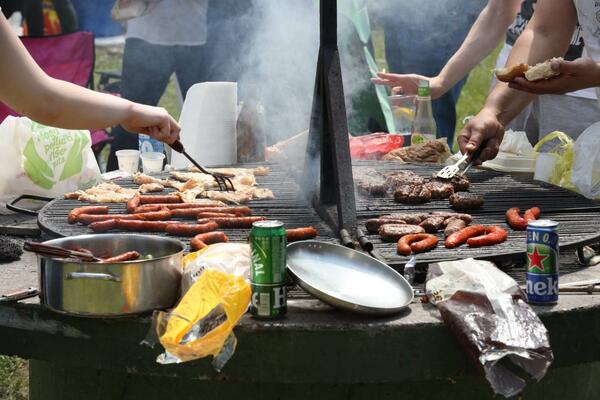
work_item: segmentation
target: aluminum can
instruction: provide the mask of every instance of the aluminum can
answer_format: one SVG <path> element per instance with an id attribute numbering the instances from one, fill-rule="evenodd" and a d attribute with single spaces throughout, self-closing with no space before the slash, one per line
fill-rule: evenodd
<path id="1" fill-rule="evenodd" d="M 262 319 L 278 319 L 285 316 L 287 309 L 287 293 L 285 283 L 277 284 L 261 284 L 251 283 L 252 297 L 251 296 L 250 312 L 255 318 Z"/>
<path id="2" fill-rule="evenodd" d="M 286 233 L 282 221 L 258 221 L 253 223 L 250 235 L 251 263 L 251 283 L 272 285 L 275 284 L 284 284 L 286 280 Z"/>
<path id="3" fill-rule="evenodd" d="M 529 303 L 545 305 L 558 303 L 559 261 L 559 247 L 558 222 L 547 220 L 537 220 L 528 222 L 527 233 L 527 252 L 526 275 L 526 290 Z"/>

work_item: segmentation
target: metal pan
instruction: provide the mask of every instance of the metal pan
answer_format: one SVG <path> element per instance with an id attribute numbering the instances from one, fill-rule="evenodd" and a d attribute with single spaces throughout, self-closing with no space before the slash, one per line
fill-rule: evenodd
<path id="1" fill-rule="evenodd" d="M 287 248 L 287 264 L 289 273 L 299 286 L 315 297 L 334 307 L 359 313 L 377 315 L 393 314 L 401 311 L 411 303 L 414 297 L 411 285 L 397 272 L 385 264 L 361 252 L 338 245 L 316 241 L 303 241 L 289 244 Z"/>

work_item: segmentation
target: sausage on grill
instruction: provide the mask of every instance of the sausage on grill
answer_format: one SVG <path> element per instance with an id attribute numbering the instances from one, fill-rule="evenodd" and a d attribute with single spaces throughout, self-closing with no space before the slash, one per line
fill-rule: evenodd
<path id="1" fill-rule="evenodd" d="M 237 217 L 246 216 L 251 214 L 251 209 L 247 207 L 241 206 L 236 207 L 214 207 L 178 209 L 171 210 L 173 217 L 186 218 L 203 218 L 198 216 L 198 214 L 208 212 L 212 213 L 229 214 L 233 214 L 233 217 Z"/>
<path id="2" fill-rule="evenodd" d="M 486 229 L 483 225 L 473 225 L 464 228 L 459 231 L 452 234 L 445 239 L 445 247 L 449 248 L 453 248 L 465 243 L 468 239 L 472 237 L 479 236 L 485 233 Z"/>
<path id="3" fill-rule="evenodd" d="M 315 238 L 318 234 L 317 230 L 313 227 L 302 227 L 300 228 L 287 229 L 286 232 L 287 242 L 291 242 L 303 240 L 307 240 Z"/>
<path id="4" fill-rule="evenodd" d="M 517 230 L 526 230 L 529 221 L 532 221 L 537 219 L 541 213 L 541 211 L 538 207 L 534 207 L 526 210 L 523 217 L 520 216 L 520 210 L 517 206 L 506 210 L 506 220 L 508 224 L 512 229 Z"/>
<path id="5" fill-rule="evenodd" d="M 166 203 L 182 203 L 181 198 L 177 195 L 144 195 L 140 197 L 140 204 L 145 204 Z"/>
<path id="6" fill-rule="evenodd" d="M 217 243 L 228 242 L 228 238 L 225 233 L 218 231 L 210 232 L 196 235 L 190 242 L 190 247 L 191 245 L 192 250 L 196 251 L 204 248 L 211 244 Z"/>
<path id="7" fill-rule="evenodd" d="M 135 194 L 127 203 L 126 208 L 128 213 L 134 213 L 137 207 L 139 207 L 141 203 L 141 197 L 139 194 Z"/>
<path id="8" fill-rule="evenodd" d="M 139 219 L 136 214 L 79 214 L 76 221 L 84 225 L 88 225 L 95 222 L 104 221 L 114 219 L 121 219 L 130 220 Z"/>
<path id="9" fill-rule="evenodd" d="M 397 250 L 399 254 L 407 256 L 411 254 L 411 252 L 420 253 L 428 251 L 437 246 L 438 239 L 435 235 L 426 233 L 420 233 L 416 234 L 411 234 L 405 235 L 398 240 L 397 245 Z"/>
<path id="10" fill-rule="evenodd" d="M 151 204 L 144 204 L 136 208 L 134 212 L 143 212 L 156 211 L 165 208 L 172 210 L 177 209 L 202 208 L 202 209 L 211 208 L 217 208 L 222 207 L 216 204 L 207 204 L 185 203 L 153 203 Z"/>
<path id="11" fill-rule="evenodd" d="M 102 261 L 105 263 L 112 263 L 128 261 L 137 260 L 140 256 L 140 254 L 136 251 L 128 251 L 130 252 L 123 253 L 112 257 L 106 258 Z"/>
<path id="12" fill-rule="evenodd" d="M 104 221 L 94 222 L 89 225 L 89 228 L 93 230 L 91 231 L 98 232 L 104 232 L 112 230 L 117 229 L 117 220 L 115 219 L 110 219 Z"/>
<path id="13" fill-rule="evenodd" d="M 198 224 L 204 224 L 212 221 L 217 223 L 220 228 L 251 228 L 253 223 L 259 221 L 265 220 L 267 218 L 263 217 L 254 216 L 252 217 L 223 217 L 201 218 L 197 220 Z"/>
<path id="14" fill-rule="evenodd" d="M 73 224 L 77 222 L 79 215 L 84 214 L 108 214 L 109 210 L 109 206 L 83 206 L 85 207 L 80 207 L 72 209 L 69 213 L 67 220 L 69 224 Z"/>
<path id="15" fill-rule="evenodd" d="M 383 240 L 388 241 L 395 241 L 399 240 L 403 236 L 409 234 L 425 233 L 425 231 L 422 227 L 417 225 L 412 225 L 386 224 L 379 227 L 379 234 Z"/>
<path id="16" fill-rule="evenodd" d="M 446 221 L 451 218 L 457 218 L 463 220 L 466 224 L 470 224 L 472 221 L 472 216 L 469 214 L 452 212 L 442 211 L 435 211 L 430 214 L 433 215 L 442 216 L 446 218 Z M 445 222 L 446 225 L 449 222 Z"/>
<path id="17" fill-rule="evenodd" d="M 209 222 L 205 224 L 192 224 L 174 223 L 170 224 L 165 227 L 165 232 L 172 235 L 179 236 L 192 236 L 197 235 L 203 233 L 214 231 L 218 228 L 217 224 L 213 222 Z"/>
<path id="18" fill-rule="evenodd" d="M 498 244 L 504 242 L 507 238 L 508 234 L 504 229 L 498 226 L 488 226 L 485 230 L 485 235 L 478 236 L 476 237 L 472 237 L 467 240 L 467 245 L 470 247 L 475 247 L 490 246 Z"/>

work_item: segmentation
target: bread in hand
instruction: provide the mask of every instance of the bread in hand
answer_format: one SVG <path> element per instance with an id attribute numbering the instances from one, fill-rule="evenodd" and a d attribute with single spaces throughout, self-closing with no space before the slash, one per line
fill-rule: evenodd
<path id="1" fill-rule="evenodd" d="M 561 58 L 553 58 L 537 64 L 534 66 L 529 68 L 525 73 L 525 78 L 529 81 L 536 81 L 544 79 L 548 79 L 555 76 L 559 75 L 559 72 L 556 72 L 552 69 L 551 64 L 554 61 L 562 60 L 562 56 Z"/>
<path id="2" fill-rule="evenodd" d="M 496 76 L 499 81 L 505 82 L 509 82 L 513 80 L 517 77 L 524 77 L 529 68 L 527 64 L 522 63 L 508 67 L 495 69 L 494 71 Z"/>

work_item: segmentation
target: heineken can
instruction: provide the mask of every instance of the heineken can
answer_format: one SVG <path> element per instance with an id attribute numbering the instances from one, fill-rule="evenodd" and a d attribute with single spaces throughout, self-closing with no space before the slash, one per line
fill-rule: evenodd
<path id="1" fill-rule="evenodd" d="M 536 220 L 528 222 L 527 233 L 527 252 L 526 275 L 526 290 L 529 303 L 545 305 L 554 304 L 558 302 L 559 262 L 559 246 L 558 223 L 550 220 Z"/>
<path id="2" fill-rule="evenodd" d="M 252 297 L 251 296 L 250 312 L 255 318 L 262 319 L 275 319 L 282 318 L 285 314 L 287 310 L 287 295 L 286 288 L 284 283 L 278 284 L 261 284 L 251 283 Z"/>
<path id="3" fill-rule="evenodd" d="M 286 280 L 286 232 L 281 221 L 258 221 L 253 223 L 250 235 L 251 263 L 251 282 L 258 284 L 284 284 Z"/>

